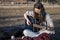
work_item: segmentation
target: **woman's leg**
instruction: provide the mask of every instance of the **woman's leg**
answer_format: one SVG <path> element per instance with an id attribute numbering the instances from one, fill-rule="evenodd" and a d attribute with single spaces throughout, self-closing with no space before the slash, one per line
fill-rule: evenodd
<path id="1" fill-rule="evenodd" d="M 23 33 L 25 36 L 32 37 L 37 37 L 38 35 L 38 34 L 30 30 L 27 29 L 23 31 Z"/>

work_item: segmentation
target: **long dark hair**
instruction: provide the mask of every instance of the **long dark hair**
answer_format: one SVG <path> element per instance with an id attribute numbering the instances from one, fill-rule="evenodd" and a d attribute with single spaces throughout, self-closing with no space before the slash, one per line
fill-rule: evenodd
<path id="1" fill-rule="evenodd" d="M 33 10 L 36 8 L 41 10 L 41 13 L 40 11 L 39 17 L 40 25 L 42 25 L 45 18 L 46 12 L 45 14 L 45 9 L 43 5 L 39 0 L 34 6 Z M 35 19 L 37 16 L 35 10 L 34 13 Z"/>

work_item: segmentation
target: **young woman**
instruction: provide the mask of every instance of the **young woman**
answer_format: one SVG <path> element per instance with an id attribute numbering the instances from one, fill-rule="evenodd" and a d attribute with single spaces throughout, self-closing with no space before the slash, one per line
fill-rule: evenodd
<path id="1" fill-rule="evenodd" d="M 43 5 L 41 4 L 43 3 L 37 2 L 34 6 L 33 11 L 28 11 L 24 14 L 25 22 L 25 30 L 23 32 L 24 35 L 27 36 L 31 37 L 35 37 L 40 34 L 41 34 L 41 33 L 40 29 L 38 32 L 33 32 L 33 29 L 34 25 L 33 27 L 34 24 L 37 25 L 39 29 L 40 26 L 44 27 L 49 27 L 49 30 L 54 31 L 54 26 L 51 18 L 49 14 L 47 13 L 46 12 Z M 48 31 L 43 31 L 46 32 Z M 42 27 L 42 29 L 43 29 L 43 28 Z M 39 25 L 39 26 L 38 26 L 38 25 Z"/>

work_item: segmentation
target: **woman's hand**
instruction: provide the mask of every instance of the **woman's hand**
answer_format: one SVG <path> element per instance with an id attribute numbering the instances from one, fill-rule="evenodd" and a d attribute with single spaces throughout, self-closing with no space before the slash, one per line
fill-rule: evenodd
<path id="1" fill-rule="evenodd" d="M 50 34 L 55 34 L 55 31 L 50 31 Z"/>
<path id="2" fill-rule="evenodd" d="M 27 21 L 27 25 L 31 25 L 31 23 L 28 19 Z"/>
<path id="3" fill-rule="evenodd" d="M 50 31 L 50 34 L 55 34 L 55 32 L 54 27 L 49 27 L 46 29 Z"/>

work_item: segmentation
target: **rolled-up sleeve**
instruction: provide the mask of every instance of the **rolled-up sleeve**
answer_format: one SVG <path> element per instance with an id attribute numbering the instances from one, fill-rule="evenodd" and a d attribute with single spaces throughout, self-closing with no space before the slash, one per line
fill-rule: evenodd
<path id="1" fill-rule="evenodd" d="M 34 16 L 34 15 L 33 11 L 28 11 L 25 13 L 29 16 Z"/>
<path id="2" fill-rule="evenodd" d="M 46 16 L 47 26 L 54 27 L 54 25 L 51 17 L 48 13 Z"/>

